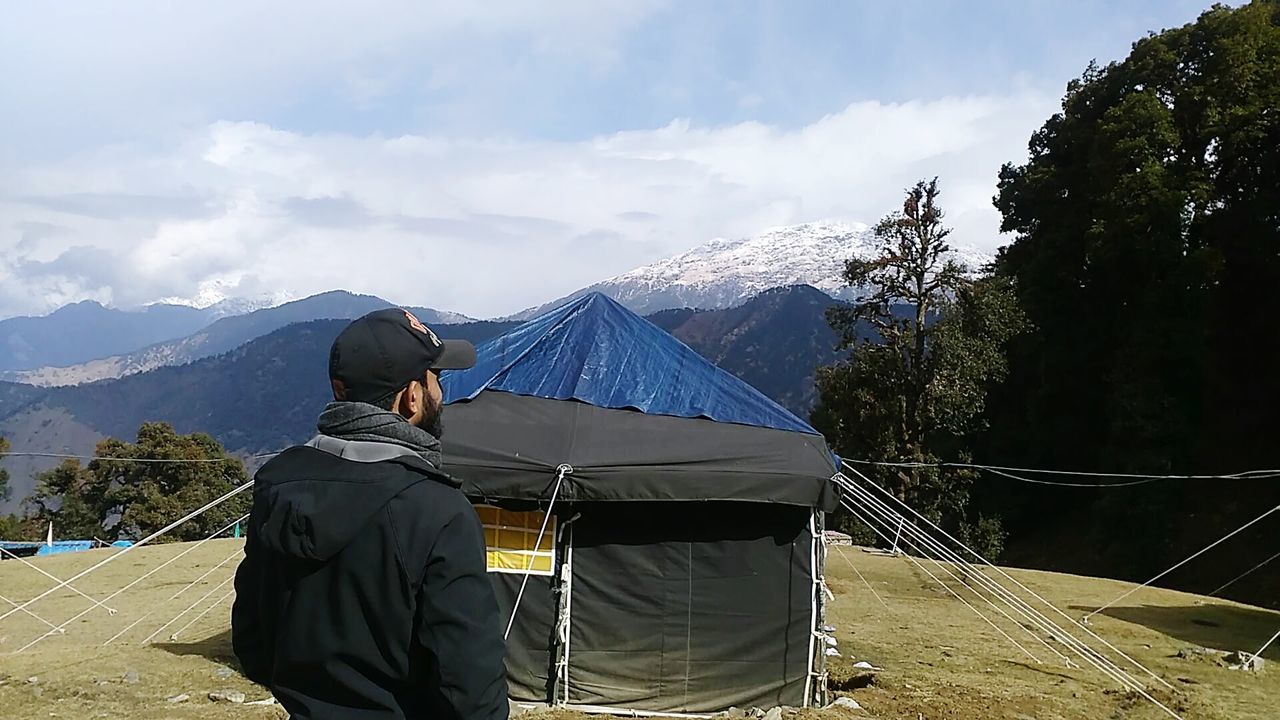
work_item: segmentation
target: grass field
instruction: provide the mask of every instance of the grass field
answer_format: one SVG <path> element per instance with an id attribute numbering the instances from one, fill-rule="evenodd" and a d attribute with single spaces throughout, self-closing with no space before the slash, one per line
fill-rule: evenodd
<path id="1" fill-rule="evenodd" d="M 176 545 L 140 548 L 75 582 L 76 587 L 115 610 L 113 615 L 68 590 L 59 590 L 32 604 L 29 609 L 56 627 L 92 607 L 64 629 L 22 649 L 50 629 L 42 621 L 18 611 L 0 621 L 0 716 L 7 718 L 280 718 L 279 707 L 214 703 L 207 698 L 211 691 L 242 691 L 250 702 L 270 695 L 237 674 L 229 643 L 230 578 L 240 556 L 241 540 L 220 540 L 204 544 L 112 599 L 102 599 L 192 546 Z M 855 698 L 866 711 L 805 711 L 801 718 L 868 717 L 882 720 L 1095 719 L 1168 717 L 1149 703 L 1123 691 L 1097 671 L 1066 667 L 1051 652 L 973 597 L 998 624 L 1044 662 L 1038 665 L 906 559 L 869 554 L 854 548 L 832 549 L 827 578 L 835 599 L 829 610 L 844 655 L 831 668 L 835 692 Z M 1092 629 L 1176 687 L 1152 692 L 1186 719 L 1280 718 L 1280 648 L 1267 652 L 1271 667 L 1259 675 L 1229 669 L 1215 656 L 1178 657 L 1179 651 L 1190 646 L 1253 651 L 1280 627 L 1280 613 L 1171 591 L 1144 589 L 1092 620 Z M 1012 571 L 1013 575 L 1075 618 L 1130 589 L 1126 583 L 1029 571 Z M 54 581 L 13 560 L 0 562 L 0 596 L 21 603 L 53 587 Z M 65 579 L 120 550 L 100 550 L 38 559 L 37 568 Z M 864 660 L 883 669 L 868 676 L 851 665 Z M 542 716 L 552 720 L 572 718 L 574 713 L 556 712 Z M 0 598 L 0 615 L 15 607 Z M 181 693 L 190 697 L 181 703 L 168 701 Z"/>

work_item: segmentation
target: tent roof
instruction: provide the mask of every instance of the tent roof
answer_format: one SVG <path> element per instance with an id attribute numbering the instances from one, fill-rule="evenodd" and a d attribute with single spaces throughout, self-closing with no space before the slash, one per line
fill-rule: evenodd
<path id="1" fill-rule="evenodd" d="M 837 471 L 822 436 L 692 418 L 650 415 L 629 410 L 602 408 L 584 403 L 531 397 L 501 392 L 483 392 L 475 401 L 453 405 L 446 414 L 446 431 L 443 436 L 444 470 L 459 479 L 466 495 L 488 499 L 531 500 L 547 498 L 560 464 L 572 466 L 558 497 L 569 502 L 634 501 L 748 501 L 835 509 L 838 495 L 830 477 Z"/>
<path id="2" fill-rule="evenodd" d="M 812 427 L 750 385 L 719 368 L 663 330 L 600 293 L 592 293 L 538 317 L 479 347 L 477 365 L 469 370 L 446 372 L 441 379 L 447 403 L 470 401 L 486 390 L 557 400 L 575 400 L 601 408 L 632 409 L 648 414 L 695 418 L 818 435 Z"/>

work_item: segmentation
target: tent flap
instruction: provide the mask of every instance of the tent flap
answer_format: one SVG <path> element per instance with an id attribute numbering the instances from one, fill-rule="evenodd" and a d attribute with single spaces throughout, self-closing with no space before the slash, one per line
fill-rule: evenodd
<path id="1" fill-rule="evenodd" d="M 584 510 L 574 532 L 573 590 L 568 692 L 570 704 L 665 712 L 714 712 L 730 707 L 803 706 L 812 620 L 811 538 L 805 510 L 716 504 L 703 507 L 667 506 L 647 516 L 633 507 L 613 506 Z"/>

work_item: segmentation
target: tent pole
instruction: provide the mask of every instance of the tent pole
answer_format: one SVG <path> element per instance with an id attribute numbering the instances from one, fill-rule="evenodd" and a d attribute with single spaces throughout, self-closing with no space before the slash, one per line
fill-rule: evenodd
<path id="1" fill-rule="evenodd" d="M 827 604 L 824 591 L 825 585 L 825 571 L 827 563 L 827 550 L 825 540 L 825 516 L 820 510 L 814 510 L 814 518 L 817 531 L 813 540 L 814 547 L 817 558 L 818 578 L 815 589 L 818 609 L 818 627 L 825 635 L 827 624 Z M 816 659 L 817 669 L 815 700 L 817 707 L 825 707 L 828 701 L 826 641 Z"/>
<path id="2" fill-rule="evenodd" d="M 557 636 L 559 643 L 558 653 L 557 682 L 562 692 L 552 689 L 552 706 L 563 706 L 569 703 L 569 665 L 572 622 L 572 556 L 573 552 L 572 539 L 572 519 L 562 526 L 562 534 L 566 539 L 564 557 L 560 572 L 560 617 Z"/>
<path id="3" fill-rule="evenodd" d="M 806 707 L 813 705 L 819 689 L 816 682 L 816 675 L 819 671 L 817 654 L 819 650 L 816 646 L 817 636 L 822 632 L 820 586 L 822 576 L 818 565 L 817 542 L 818 536 L 815 519 L 816 513 L 811 511 L 808 526 L 811 535 L 809 547 L 811 583 L 811 605 L 809 619 L 809 648 L 803 702 Z M 820 651 L 825 655 L 825 641 Z"/>

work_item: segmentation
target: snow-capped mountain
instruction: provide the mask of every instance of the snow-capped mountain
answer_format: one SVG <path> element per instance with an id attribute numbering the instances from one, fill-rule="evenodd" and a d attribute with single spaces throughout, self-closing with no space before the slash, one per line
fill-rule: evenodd
<path id="1" fill-rule="evenodd" d="M 642 315 L 671 308 L 723 309 L 736 306 L 768 289 L 801 284 L 813 286 L 835 297 L 851 297 L 853 292 L 844 286 L 841 276 L 847 260 L 853 257 L 870 257 L 875 251 L 870 227 L 859 223 L 815 222 L 798 225 L 773 228 L 751 238 L 733 240 L 718 238 L 688 251 L 601 282 L 561 299 L 516 315 L 515 319 L 529 318 L 563 304 L 588 292 L 601 291 Z M 975 269 L 991 261 L 991 257 L 975 249 L 954 250 L 956 259 Z"/>
<path id="2" fill-rule="evenodd" d="M 299 299 L 295 294 L 285 290 L 261 294 L 250 297 L 241 297 L 233 294 L 235 286 L 223 280 L 211 280 L 201 284 L 197 293 L 192 297 L 171 297 L 160 300 L 156 304 L 187 306 L 204 310 L 210 315 L 210 321 L 232 316 L 245 315 L 258 310 L 272 308 Z"/>

